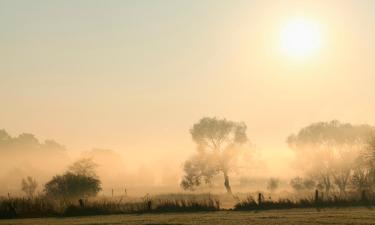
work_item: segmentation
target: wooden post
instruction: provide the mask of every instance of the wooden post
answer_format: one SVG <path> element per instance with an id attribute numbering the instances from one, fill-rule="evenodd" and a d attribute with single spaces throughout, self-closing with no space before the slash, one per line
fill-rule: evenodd
<path id="1" fill-rule="evenodd" d="M 258 195 L 258 205 L 259 207 L 262 203 L 262 195 L 260 192 Z"/>
<path id="2" fill-rule="evenodd" d="M 362 202 L 366 202 L 367 200 L 366 191 L 364 190 L 362 190 L 361 196 L 361 200 Z"/>
<path id="3" fill-rule="evenodd" d="M 315 204 L 318 204 L 319 202 L 319 192 L 316 188 L 315 193 Z"/>
<path id="4" fill-rule="evenodd" d="M 79 204 L 81 208 L 84 208 L 84 202 L 82 198 L 79 199 Z"/>

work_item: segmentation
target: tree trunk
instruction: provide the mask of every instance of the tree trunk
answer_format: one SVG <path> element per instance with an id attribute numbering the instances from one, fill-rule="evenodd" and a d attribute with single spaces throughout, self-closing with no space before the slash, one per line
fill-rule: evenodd
<path id="1" fill-rule="evenodd" d="M 228 194 L 232 194 L 231 185 L 230 187 L 229 177 L 227 171 L 223 171 L 224 177 L 224 185 Z"/>

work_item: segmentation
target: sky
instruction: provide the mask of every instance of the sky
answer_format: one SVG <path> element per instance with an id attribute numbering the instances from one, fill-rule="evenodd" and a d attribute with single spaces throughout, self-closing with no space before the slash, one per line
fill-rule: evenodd
<path id="1" fill-rule="evenodd" d="M 172 161 L 180 163 L 195 151 L 188 129 L 201 118 L 207 116 L 245 122 L 248 127 L 248 136 L 265 157 L 282 166 L 292 155 L 284 142 L 288 135 L 313 122 L 336 119 L 346 122 L 375 124 L 375 63 L 375 2 L 370 0 L 346 1 L 242 1 L 186 0 L 134 1 L 39 1 L 0 0 L 0 126 L 14 136 L 24 132 L 32 133 L 43 139 L 54 139 L 76 152 L 97 148 L 113 149 L 122 153 L 129 163 L 142 164 L 153 161 Z M 320 47 L 311 55 L 297 58 L 290 57 L 281 51 L 281 33 L 288 23 L 297 20 L 310 20 L 319 26 Z"/>

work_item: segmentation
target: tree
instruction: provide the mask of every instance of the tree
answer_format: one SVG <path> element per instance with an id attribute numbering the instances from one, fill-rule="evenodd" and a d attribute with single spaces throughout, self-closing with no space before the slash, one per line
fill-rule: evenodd
<path id="1" fill-rule="evenodd" d="M 47 195 L 54 198 L 61 199 L 66 201 L 70 199 L 87 197 L 91 196 L 95 196 L 101 189 L 101 184 L 100 180 L 95 177 L 92 177 L 80 174 L 75 174 L 68 172 L 63 175 L 58 175 L 53 177 L 52 180 L 45 184 L 44 190 Z"/>
<path id="2" fill-rule="evenodd" d="M 270 178 L 267 183 L 267 189 L 272 193 L 277 189 L 278 189 L 280 181 L 278 180 L 280 179 L 274 178 Z"/>
<path id="3" fill-rule="evenodd" d="M 371 174 L 371 170 L 367 169 L 365 166 L 360 166 L 359 164 L 359 166 L 355 168 L 352 177 L 351 182 L 355 189 L 360 193 L 364 190 L 370 190 L 372 186 Z"/>
<path id="4" fill-rule="evenodd" d="M 22 179 L 21 186 L 22 191 L 25 193 L 28 198 L 32 198 L 33 197 L 38 186 L 38 185 L 35 179 L 29 176 L 25 179 L 25 178 Z"/>
<path id="5" fill-rule="evenodd" d="M 187 161 L 185 162 L 184 169 L 185 174 L 181 183 L 181 186 L 185 189 L 194 190 L 196 187 L 201 185 L 202 181 L 206 183 L 210 183 L 213 177 L 222 172 L 224 179 L 224 183 L 227 193 L 232 193 L 229 178 L 229 172 L 231 168 L 231 162 L 238 154 L 238 148 L 248 141 L 246 133 L 246 125 L 243 123 L 232 122 L 225 119 L 210 118 L 206 117 L 203 118 L 190 129 L 191 136 L 197 147 L 197 154 Z"/>
<path id="6" fill-rule="evenodd" d="M 91 177 L 97 177 L 96 170 L 96 168 L 99 166 L 90 158 L 84 158 L 75 162 L 71 165 L 69 166 L 68 171 L 73 174 L 86 176 Z"/>
<path id="7" fill-rule="evenodd" d="M 316 182 L 311 178 L 305 178 L 303 181 L 303 185 L 306 190 L 311 190 L 315 188 L 316 186 Z"/>
<path id="8" fill-rule="evenodd" d="M 343 123 L 335 120 L 330 122 L 324 122 L 314 123 L 300 130 L 298 134 L 289 136 L 287 142 L 291 149 L 295 150 L 299 163 L 310 173 L 314 173 L 318 179 L 321 186 L 323 185 L 327 195 L 334 183 L 339 189 L 341 194 L 345 195 L 348 184 L 350 180 L 350 174 L 352 173 L 355 163 L 368 139 L 374 131 L 373 127 L 366 125 L 352 125 L 348 123 Z"/>
<path id="9" fill-rule="evenodd" d="M 304 190 L 305 186 L 304 188 L 303 179 L 300 177 L 296 177 L 292 179 L 291 178 L 290 185 L 295 191 L 299 192 L 303 190 Z"/>
<path id="10" fill-rule="evenodd" d="M 372 136 L 368 141 L 364 154 L 360 157 L 357 160 L 356 166 L 353 172 L 351 182 L 354 188 L 360 193 L 365 190 L 373 190 L 373 189 L 375 185 L 375 136 Z"/>
<path id="11" fill-rule="evenodd" d="M 54 176 L 52 180 L 47 183 L 44 190 L 48 196 L 49 196 L 65 200 L 68 200 L 74 198 L 81 198 L 91 196 L 95 196 L 101 189 L 101 182 L 98 178 L 96 171 L 97 164 L 95 164 L 91 158 L 84 158 L 79 160 L 78 160 L 69 166 L 68 170 L 65 174 L 61 175 Z"/>
<path id="12" fill-rule="evenodd" d="M 306 178 L 297 177 L 290 179 L 290 186 L 297 192 L 299 192 L 311 190 L 316 187 L 316 184 L 314 180 L 310 178 Z"/>

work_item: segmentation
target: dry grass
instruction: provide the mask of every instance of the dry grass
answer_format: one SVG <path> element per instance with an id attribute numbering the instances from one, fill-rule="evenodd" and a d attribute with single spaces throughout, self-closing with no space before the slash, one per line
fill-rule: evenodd
<path id="1" fill-rule="evenodd" d="M 83 207 L 78 204 L 78 201 L 63 203 L 43 197 L 39 197 L 31 199 L 19 198 L 6 198 L 0 199 L 0 219 L 13 218 L 49 217 L 54 216 L 66 217 L 73 216 L 105 215 L 131 213 L 147 213 L 170 212 L 194 212 L 215 211 L 220 210 L 220 201 L 215 196 L 208 194 L 195 195 L 177 194 L 171 194 L 169 195 L 147 196 L 143 198 L 133 199 L 110 199 L 101 198 L 99 199 L 92 199 L 86 202 Z"/>

